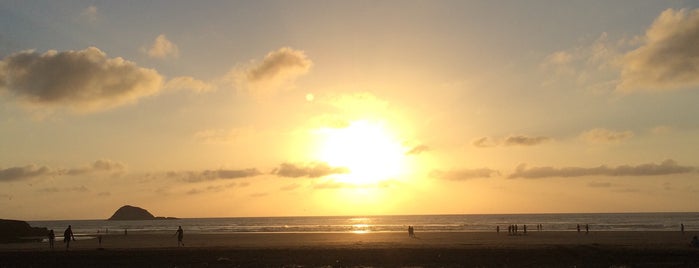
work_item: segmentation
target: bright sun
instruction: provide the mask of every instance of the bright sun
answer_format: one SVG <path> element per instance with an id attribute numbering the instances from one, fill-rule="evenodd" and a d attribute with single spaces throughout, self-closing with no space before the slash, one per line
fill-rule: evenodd
<path id="1" fill-rule="evenodd" d="M 350 170 L 350 174 L 339 174 L 334 176 L 337 180 L 358 185 L 373 184 L 390 179 L 396 179 L 404 170 L 404 149 L 402 145 L 382 123 L 361 120 L 353 122 L 345 128 L 323 128 L 320 133 L 322 138 L 317 157 L 332 166 L 345 167 Z"/>

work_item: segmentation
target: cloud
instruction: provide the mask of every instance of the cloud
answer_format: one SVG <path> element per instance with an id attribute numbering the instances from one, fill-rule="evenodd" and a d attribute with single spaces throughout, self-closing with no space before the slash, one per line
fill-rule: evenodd
<path id="1" fill-rule="evenodd" d="M 159 34 L 161 35 L 157 36 L 153 43 L 146 51 L 147 55 L 152 58 L 164 59 L 167 58 L 177 58 L 179 55 L 179 50 L 177 46 L 169 40 L 167 38 L 164 34 Z"/>
<path id="2" fill-rule="evenodd" d="M 57 170 L 58 175 L 68 175 L 73 176 L 93 173 L 96 172 L 121 172 L 125 169 L 125 165 L 121 163 L 110 160 L 97 160 L 90 165 L 85 167 L 67 169 L 65 170 Z"/>
<path id="3" fill-rule="evenodd" d="M 230 188 L 236 186 L 236 184 L 234 183 L 229 183 L 231 184 L 221 185 L 214 185 L 208 186 L 204 188 L 194 189 L 192 189 L 186 192 L 187 194 L 192 195 L 210 192 L 220 192 L 228 188 Z"/>
<path id="4" fill-rule="evenodd" d="M 332 180 L 325 180 L 327 181 L 318 182 L 313 184 L 313 189 L 323 190 L 326 189 L 356 189 L 379 188 L 388 188 L 399 185 L 402 183 L 396 180 L 384 180 L 379 182 L 373 183 L 369 183 L 359 184 L 353 183 L 343 182 Z"/>
<path id="5" fill-rule="evenodd" d="M 407 155 L 417 155 L 430 150 L 430 148 L 426 145 L 422 144 L 422 145 L 415 146 L 405 153 Z"/>
<path id="6" fill-rule="evenodd" d="M 624 92 L 629 92 L 641 90 L 671 90 L 699 86 L 699 33 L 699 9 L 692 10 L 680 9 L 682 10 L 667 9 L 661 13 L 647 30 L 644 37 L 642 46 L 625 54 L 622 61 L 621 82 L 617 85 L 617 89 Z"/>
<path id="7" fill-rule="evenodd" d="M 301 187 L 301 185 L 296 183 L 292 183 L 294 184 L 291 184 L 280 187 L 280 190 L 285 191 L 291 191 L 296 189 L 300 187 Z"/>
<path id="8" fill-rule="evenodd" d="M 447 171 L 434 170 L 429 173 L 430 177 L 439 179 L 455 181 L 460 181 L 478 178 L 490 178 L 501 174 L 496 170 L 491 169 L 487 168 L 480 168 L 478 169 L 466 169 Z"/>
<path id="9" fill-rule="evenodd" d="M 476 147 L 482 148 L 486 148 L 495 147 L 498 145 L 497 141 L 494 140 L 490 137 L 484 137 L 477 139 L 472 142 L 472 145 Z"/>
<path id="10" fill-rule="evenodd" d="M 551 138 L 542 136 L 532 137 L 521 135 L 514 136 L 509 136 L 505 138 L 502 142 L 500 142 L 490 137 L 483 137 L 472 141 L 472 145 L 479 148 L 485 148 L 496 147 L 500 145 L 507 146 L 533 146 L 541 144 L 547 142 L 551 140 Z"/>
<path id="11" fill-rule="evenodd" d="M 243 140 L 254 137 L 258 137 L 261 133 L 255 129 L 251 127 L 240 127 L 226 130 L 224 129 L 210 129 L 199 131 L 194 134 L 194 139 L 201 143 L 210 144 L 231 144 Z"/>
<path id="12" fill-rule="evenodd" d="M 99 13 L 97 7 L 93 5 L 91 5 L 81 11 L 80 17 L 90 23 L 94 23 L 97 21 Z"/>
<path id="13" fill-rule="evenodd" d="M 257 176 L 262 174 L 260 171 L 254 168 L 250 168 L 248 169 L 240 169 L 236 170 L 232 169 L 207 170 L 199 171 L 190 171 L 180 172 L 172 171 L 166 173 L 166 177 L 173 178 L 188 182 L 196 182 L 209 181 L 221 179 L 239 179 Z"/>
<path id="14" fill-rule="evenodd" d="M 49 175 L 52 173 L 51 169 L 45 166 L 40 167 L 34 164 L 21 167 L 13 167 L 2 169 L 0 169 L 0 182 L 6 182 L 17 181 L 45 175 Z"/>
<path id="15" fill-rule="evenodd" d="M 279 168 L 275 168 L 271 173 L 278 176 L 295 178 L 302 177 L 316 178 L 323 177 L 330 175 L 339 174 L 344 174 L 349 173 L 349 169 L 345 167 L 330 167 L 327 163 L 321 162 L 311 162 L 313 163 L 301 164 L 282 163 Z"/>
<path id="16" fill-rule="evenodd" d="M 550 138 L 546 137 L 538 136 L 540 137 L 533 137 L 523 136 L 519 135 L 521 136 L 511 136 L 506 138 L 504 142 L 504 145 L 509 146 L 515 146 L 519 145 L 524 146 L 531 146 L 540 144 L 546 142 L 550 140 Z"/>
<path id="17" fill-rule="evenodd" d="M 88 188 L 84 186 L 75 186 L 77 187 L 60 188 L 54 187 L 50 187 L 37 190 L 38 192 L 45 193 L 50 193 L 69 192 L 89 192 Z"/>
<path id="18" fill-rule="evenodd" d="M 45 166 L 40 167 L 34 164 L 18 167 L 9 167 L 11 168 L 0 169 L 0 182 L 16 181 L 43 176 L 75 176 L 100 172 L 115 173 L 123 172 L 125 168 L 124 164 L 110 160 L 98 160 L 87 166 L 75 168 L 52 168 Z"/>
<path id="19" fill-rule="evenodd" d="M 135 63 L 119 58 L 107 58 L 106 54 L 97 48 L 91 47 L 80 51 L 68 51 L 58 52 L 54 50 L 41 54 L 31 51 L 20 52 L 9 56 L 0 61 L 0 92 L 4 91 L 9 93 L 21 102 L 31 107 L 68 107 L 76 111 L 92 111 L 103 110 L 135 102 L 141 98 L 159 93 L 162 83 L 162 77 L 155 70 L 138 67 Z"/>
<path id="20" fill-rule="evenodd" d="M 521 164 L 517 167 L 515 172 L 508 177 L 511 178 L 526 178 L 531 179 L 555 177 L 571 177 L 594 176 L 654 176 L 663 175 L 684 174 L 692 172 L 696 169 L 695 167 L 678 165 L 675 161 L 668 159 L 659 164 L 650 163 L 633 166 L 625 165 L 614 167 L 609 167 L 605 165 L 590 168 L 580 167 L 566 167 L 562 168 L 548 167 L 541 167 L 527 168 L 525 164 Z"/>
<path id="21" fill-rule="evenodd" d="M 230 72 L 229 77 L 233 82 L 236 87 L 247 90 L 254 94 L 270 94 L 283 89 L 289 88 L 297 78 L 308 73 L 313 64 L 311 60 L 306 56 L 305 52 L 287 47 L 283 47 L 276 51 L 269 52 L 261 62 L 252 62 L 249 66 L 241 68 L 237 68 Z"/>
<path id="22" fill-rule="evenodd" d="M 181 76 L 179 77 L 175 77 L 167 81 L 164 86 L 164 89 L 173 90 L 190 90 L 199 93 L 201 93 L 215 90 L 216 86 L 210 83 L 205 82 L 194 78 L 189 76 Z"/>
<path id="23" fill-rule="evenodd" d="M 618 143 L 631 138 L 634 136 L 634 133 L 630 131 L 617 131 L 600 128 L 596 128 L 582 133 L 579 138 L 590 143 Z"/>

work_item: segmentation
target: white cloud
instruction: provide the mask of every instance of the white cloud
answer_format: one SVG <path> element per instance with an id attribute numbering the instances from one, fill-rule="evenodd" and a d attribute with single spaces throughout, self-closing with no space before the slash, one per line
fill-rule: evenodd
<path id="1" fill-rule="evenodd" d="M 179 50 L 177 46 L 169 40 L 167 38 L 164 34 L 160 34 L 162 35 L 157 36 L 153 43 L 146 51 L 147 55 L 152 58 L 157 58 L 161 59 L 170 58 L 177 58 L 179 55 Z"/>
<path id="2" fill-rule="evenodd" d="M 41 54 L 31 51 L 24 51 L 9 56 L 0 61 L 0 92 L 5 91 L 25 105 L 36 108 L 68 107 L 75 111 L 83 112 L 103 110 L 134 102 L 141 98 L 159 93 L 162 85 L 162 78 L 156 70 L 139 67 L 134 63 L 119 57 L 109 59 L 106 54 L 94 46 L 83 50 L 58 52 L 54 50 Z"/>
<path id="3" fill-rule="evenodd" d="M 654 21 L 642 39 L 644 42 L 642 46 L 626 54 L 622 60 L 621 80 L 616 89 L 626 92 L 641 90 L 666 90 L 686 88 L 699 86 L 699 37 L 699 8 L 691 11 L 684 9 L 678 10 L 667 9 Z"/>

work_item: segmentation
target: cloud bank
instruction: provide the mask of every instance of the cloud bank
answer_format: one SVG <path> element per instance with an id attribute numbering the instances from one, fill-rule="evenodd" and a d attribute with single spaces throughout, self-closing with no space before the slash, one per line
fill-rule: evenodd
<path id="1" fill-rule="evenodd" d="M 692 172 L 696 169 L 695 167 L 678 165 L 675 161 L 668 159 L 659 164 L 652 163 L 633 166 L 625 165 L 614 167 L 609 167 L 605 165 L 590 168 L 580 167 L 571 167 L 557 168 L 548 166 L 546 167 L 539 167 L 527 168 L 525 164 L 521 164 L 517 167 L 515 172 L 508 177 L 511 178 L 523 178 L 532 179 L 556 177 L 571 177 L 594 176 L 655 176 L 662 175 L 683 174 Z"/>
<path id="2" fill-rule="evenodd" d="M 680 9 L 682 10 L 667 9 L 659 15 L 643 36 L 644 44 L 640 47 L 626 54 L 622 59 L 621 80 L 617 87 L 618 90 L 628 92 L 639 90 L 669 90 L 699 86 L 699 37 L 699 9 L 692 10 Z"/>
<path id="3" fill-rule="evenodd" d="M 514 136 L 509 136 L 505 138 L 500 142 L 490 137 L 483 137 L 472 141 L 472 146 L 480 148 L 485 148 L 496 147 L 500 145 L 507 146 L 535 146 L 547 142 L 552 139 L 548 137 L 539 136 L 533 137 L 522 135 L 516 135 Z"/>
<path id="4" fill-rule="evenodd" d="M 9 56 L 0 61 L 0 90 L 9 93 L 23 103 L 30 106 L 43 107 L 67 106 L 76 111 L 90 111 L 103 110 L 137 101 L 138 99 L 156 94 L 161 88 L 163 79 L 156 70 L 139 67 L 134 63 L 119 57 L 109 59 L 106 54 L 97 48 L 90 47 L 84 50 L 58 52 L 54 50 L 41 54 L 31 51 L 20 52 Z"/>
<path id="5" fill-rule="evenodd" d="M 125 170 L 125 165 L 121 163 L 110 160 L 98 160 L 87 166 L 75 168 L 52 168 L 45 166 L 40 166 L 33 164 L 23 166 L 4 168 L 6 169 L 0 169 L 0 182 L 6 182 L 19 181 L 44 176 L 76 176 L 101 172 L 106 173 L 118 173 Z"/>

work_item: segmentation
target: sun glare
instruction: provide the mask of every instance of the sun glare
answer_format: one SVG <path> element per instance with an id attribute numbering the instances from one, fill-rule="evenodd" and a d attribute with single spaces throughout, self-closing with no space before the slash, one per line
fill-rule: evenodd
<path id="1" fill-rule="evenodd" d="M 326 128 L 321 131 L 322 139 L 317 157 L 332 166 L 345 167 L 350 170 L 350 174 L 340 174 L 335 176 L 336 180 L 357 185 L 375 184 L 388 179 L 395 179 L 404 171 L 404 149 L 402 145 L 382 123 L 363 120 L 352 122 L 347 128 Z"/>

